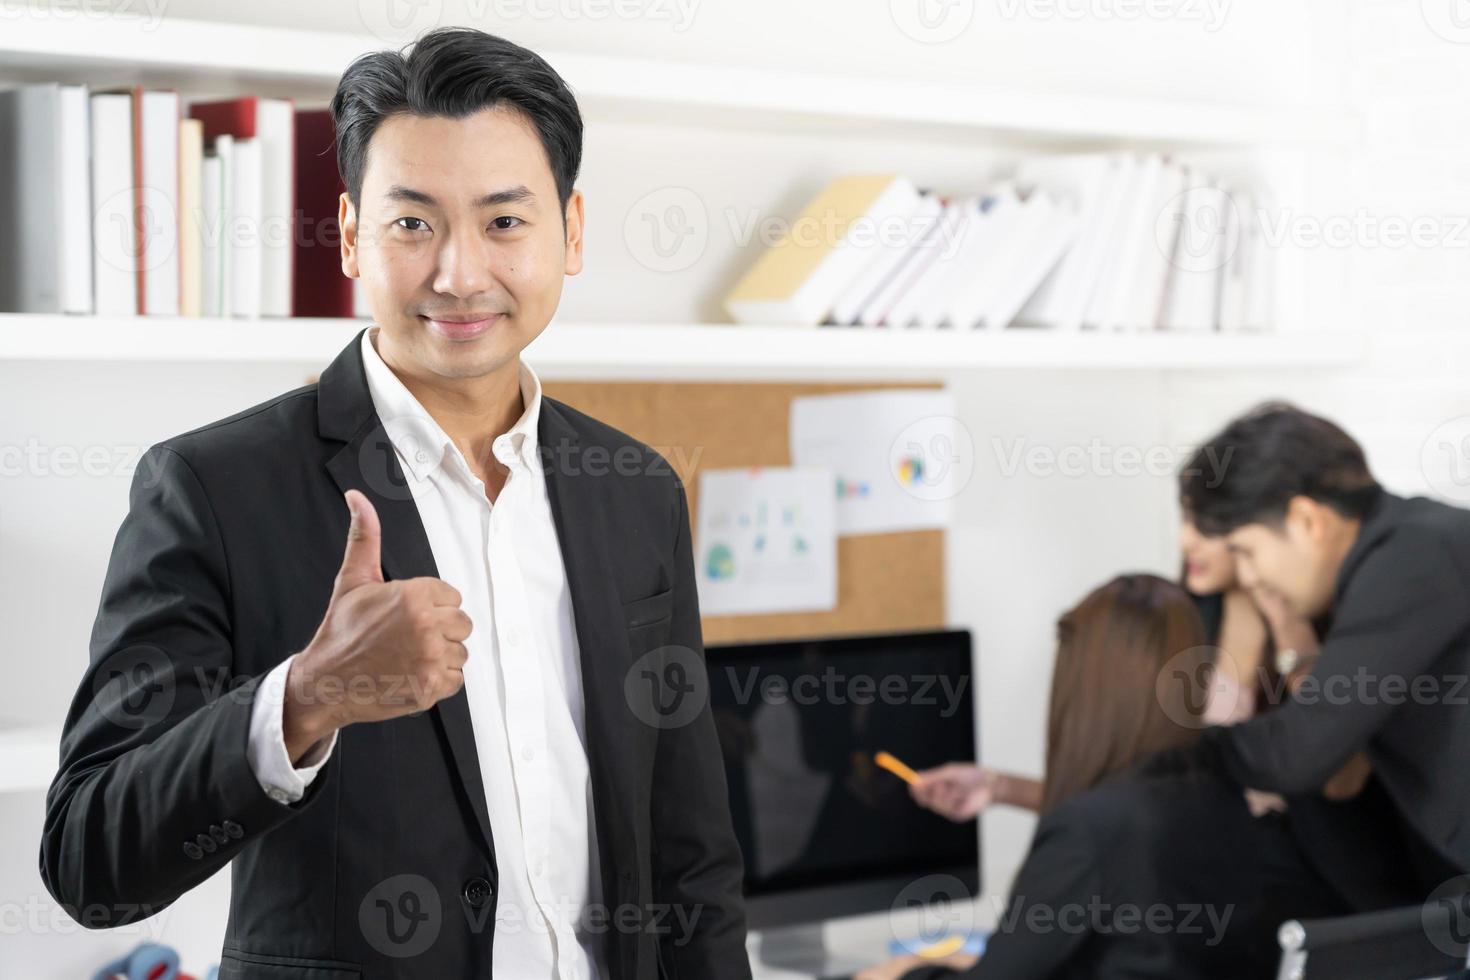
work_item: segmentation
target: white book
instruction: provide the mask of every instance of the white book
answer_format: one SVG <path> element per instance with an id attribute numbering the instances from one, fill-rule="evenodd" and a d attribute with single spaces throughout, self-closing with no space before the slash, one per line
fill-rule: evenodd
<path id="1" fill-rule="evenodd" d="M 221 238 L 223 229 L 225 189 L 223 160 L 217 155 L 203 158 L 201 169 L 201 198 L 197 229 L 201 242 L 202 287 L 201 314 L 207 317 L 219 317 L 225 315 L 223 299 L 224 268 Z"/>
<path id="2" fill-rule="evenodd" d="M 1229 202 L 1222 190 L 1202 174 L 1192 171 L 1188 179 L 1190 184 L 1177 220 L 1178 224 L 1173 248 L 1172 271 L 1160 320 L 1162 329 L 1183 332 L 1208 332 L 1216 329 L 1221 297 L 1220 292 L 1223 275 L 1232 250 L 1227 247 L 1228 237 L 1238 233 L 1228 214 Z"/>
<path id="3" fill-rule="evenodd" d="M 955 245 L 971 213 L 978 211 L 978 200 L 974 198 L 956 198 L 946 203 L 939 220 L 919 246 L 920 251 L 914 268 L 910 270 L 911 277 L 900 293 L 884 320 L 887 326 L 898 328 L 916 324 L 925 292 L 936 282 L 940 271 L 952 260 Z"/>
<path id="4" fill-rule="evenodd" d="M 857 305 L 857 312 L 852 322 L 869 327 L 877 326 L 882 320 L 882 312 L 886 312 L 896 295 L 896 289 L 906 278 L 905 270 L 918 256 L 917 244 L 928 234 L 938 221 L 944 207 L 939 197 L 930 191 L 924 191 L 903 241 L 887 246 L 890 253 L 888 267 L 875 277 L 866 294 Z"/>
<path id="5" fill-rule="evenodd" d="M 1018 184 L 1043 188 L 1064 201 L 1071 201 L 1078 218 L 1078 228 L 1062 259 L 1026 303 L 1017 317 L 1020 322 L 1069 331 L 1079 330 L 1093 291 L 1099 279 L 1105 255 L 1104 238 L 1117 211 L 1129 157 L 1114 153 L 1039 157 L 1025 162 L 1017 172 Z"/>
<path id="6" fill-rule="evenodd" d="M 926 216 L 939 214 L 940 207 L 937 200 L 931 192 L 918 191 L 916 187 L 909 211 L 902 219 L 902 234 L 880 234 L 867 263 L 835 300 L 830 318 L 833 323 L 847 325 L 858 323 L 862 309 L 866 302 L 878 292 L 902 262 L 915 238 L 926 226 Z"/>
<path id="7" fill-rule="evenodd" d="M 1152 331 L 1158 328 L 1165 293 L 1171 274 L 1181 209 L 1185 198 L 1185 170 L 1173 161 L 1164 161 L 1148 200 L 1143 202 L 1138 231 L 1140 237 L 1137 260 L 1132 288 L 1125 296 L 1120 321 L 1122 328 L 1135 331 Z"/>
<path id="8" fill-rule="evenodd" d="M 965 279 L 949 298 L 944 316 L 946 322 L 958 329 L 969 329 L 977 324 L 988 295 L 997 288 L 997 279 L 1005 274 L 1006 256 L 1013 250 L 1015 230 L 1022 219 L 1023 206 L 1014 184 L 1008 182 L 997 187 L 983 203 L 983 217 L 975 247 L 969 255 Z"/>
<path id="9" fill-rule="evenodd" d="M 292 212 L 294 202 L 295 130 L 294 104 L 289 100 L 261 98 L 257 100 L 256 138 L 260 145 L 261 219 L 261 282 L 260 315 L 288 318 L 292 313 L 294 251 L 293 247 Z"/>
<path id="10" fill-rule="evenodd" d="M 1015 321 L 1024 305 L 1058 264 L 1077 234 L 1080 220 L 1074 205 L 1069 202 L 1058 202 L 1042 191 L 1037 191 L 1028 202 L 1027 219 L 1017 235 L 1015 251 L 1017 260 L 998 280 L 997 288 L 987 296 L 977 318 L 977 326 L 1001 329 Z"/>
<path id="11" fill-rule="evenodd" d="M 140 259 L 137 248 L 134 216 L 135 188 L 133 154 L 133 97 L 131 93 L 104 93 L 91 96 L 92 190 L 93 211 L 92 236 L 94 247 L 94 309 L 97 314 L 108 316 L 130 316 L 139 313 L 137 276 Z"/>
<path id="12" fill-rule="evenodd" d="M 1127 305 L 1127 299 L 1135 281 L 1140 254 L 1145 247 L 1152 247 L 1153 222 L 1152 217 L 1153 189 L 1162 171 L 1162 160 L 1158 155 L 1150 154 L 1137 163 L 1120 203 L 1119 211 L 1112 230 L 1106 238 L 1106 258 L 1097 289 L 1090 302 L 1084 325 L 1097 330 L 1119 330 Z"/>
<path id="13" fill-rule="evenodd" d="M 890 315 L 900 299 L 919 277 L 942 246 L 940 242 L 940 225 L 949 210 L 950 202 L 939 198 L 939 209 L 932 219 L 925 222 L 924 227 L 909 247 L 905 261 L 879 295 L 875 297 L 863 311 L 861 319 L 864 326 L 896 326 L 890 319 Z"/>
<path id="14" fill-rule="evenodd" d="M 0 311 L 35 313 L 90 313 L 92 308 L 89 147 L 90 137 L 85 87 L 37 84 L 0 92 L 0 165 L 5 183 L 0 192 L 9 216 L 0 235 Z"/>
<path id="15" fill-rule="evenodd" d="M 262 179 L 262 147 L 257 139 L 233 140 L 233 150 L 228 164 L 231 195 L 229 208 L 231 221 L 227 238 L 227 287 L 230 316 L 256 318 L 262 314 L 264 248 L 261 231 L 263 222 Z"/>
<path id="16" fill-rule="evenodd" d="M 180 307 L 180 278 L 178 229 L 179 189 L 178 175 L 180 102 L 177 92 L 145 91 L 141 95 L 141 132 L 138 136 L 142 153 L 141 196 L 143 223 L 143 291 L 140 312 L 150 315 L 178 316 Z"/>
<path id="17" fill-rule="evenodd" d="M 61 308 L 64 313 L 90 314 L 94 311 L 93 278 L 90 105 L 88 88 L 82 85 L 62 85 L 60 91 L 59 159 L 58 165 L 60 198 L 61 263 Z"/>
<path id="18" fill-rule="evenodd" d="M 955 296 L 971 283 L 979 271 L 979 264 L 988 238 L 987 227 L 989 223 L 986 206 L 991 197 L 966 198 L 966 205 L 961 211 L 953 239 L 945 245 L 940 257 L 928 274 L 927 282 L 917 290 L 918 308 L 914 321 L 918 326 L 933 329 L 946 324 L 946 318 Z"/>

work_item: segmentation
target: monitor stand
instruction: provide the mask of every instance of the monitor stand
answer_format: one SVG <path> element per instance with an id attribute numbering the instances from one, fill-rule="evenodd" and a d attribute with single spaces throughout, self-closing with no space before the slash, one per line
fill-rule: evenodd
<path id="1" fill-rule="evenodd" d="M 875 965 L 875 961 L 840 956 L 829 950 L 824 941 L 823 926 L 819 923 L 760 930 L 756 935 L 759 963 L 774 969 L 816 978 L 846 977 Z"/>

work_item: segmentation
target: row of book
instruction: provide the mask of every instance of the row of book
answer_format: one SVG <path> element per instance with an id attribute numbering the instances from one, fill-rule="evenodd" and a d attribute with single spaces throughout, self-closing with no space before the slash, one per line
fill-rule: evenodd
<path id="1" fill-rule="evenodd" d="M 342 275 L 336 229 L 341 184 L 335 160 L 332 119 L 326 110 L 298 110 L 290 100 L 250 97 L 185 104 L 176 91 L 135 88 L 94 91 L 83 85 L 35 84 L 0 92 L 0 158 L 16 165 L 0 177 L 0 193 L 11 201 L 12 220 L 0 228 L 0 254 L 16 257 L 0 273 L 0 312 L 269 317 L 353 315 L 353 281 Z"/>
<path id="2" fill-rule="evenodd" d="M 1259 192 L 1248 186 L 1233 186 L 1165 155 L 1118 153 L 1046 156 L 1024 161 L 1012 176 L 978 195 L 940 195 L 898 174 L 845 176 L 833 181 L 807 205 L 779 240 L 767 248 L 726 298 L 726 309 L 741 324 L 971 329 L 1022 326 L 1074 331 L 1262 331 L 1271 328 L 1275 262 L 1258 218 Z"/>

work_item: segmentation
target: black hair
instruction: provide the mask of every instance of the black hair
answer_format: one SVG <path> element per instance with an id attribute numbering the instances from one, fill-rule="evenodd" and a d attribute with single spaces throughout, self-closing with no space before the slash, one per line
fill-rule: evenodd
<path id="1" fill-rule="evenodd" d="M 1382 489 L 1370 473 L 1362 447 L 1335 423 L 1275 400 L 1259 406 L 1235 420 L 1201 446 L 1179 475 L 1181 508 L 1203 534 L 1217 536 L 1253 522 L 1280 527 L 1292 498 L 1302 495 L 1326 505 L 1347 518 L 1362 518 L 1378 499 Z"/>
<path id="2" fill-rule="evenodd" d="M 563 216 L 581 165 L 583 123 L 575 97 L 560 75 L 539 55 L 506 39 L 470 28 L 446 27 L 429 31 L 401 51 L 374 51 L 358 58 L 344 71 L 331 102 L 339 170 L 352 203 L 359 204 L 369 144 L 381 121 L 396 113 L 459 118 L 502 104 L 519 109 L 536 129 L 553 173 Z"/>

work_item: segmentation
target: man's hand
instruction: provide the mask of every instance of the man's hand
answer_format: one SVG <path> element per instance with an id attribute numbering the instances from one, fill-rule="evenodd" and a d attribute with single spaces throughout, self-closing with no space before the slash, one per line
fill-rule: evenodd
<path id="1" fill-rule="evenodd" d="M 324 619 L 309 646 L 294 659 L 287 678 L 283 728 L 288 754 L 294 763 L 317 741 L 352 723 L 384 720 L 425 710 L 461 689 L 467 653 L 464 642 L 474 627 L 461 605 L 461 593 L 440 579 L 425 577 L 385 583 L 380 565 L 381 527 L 374 507 L 361 492 L 349 489 L 345 499 L 352 515 L 345 552 Z"/>

